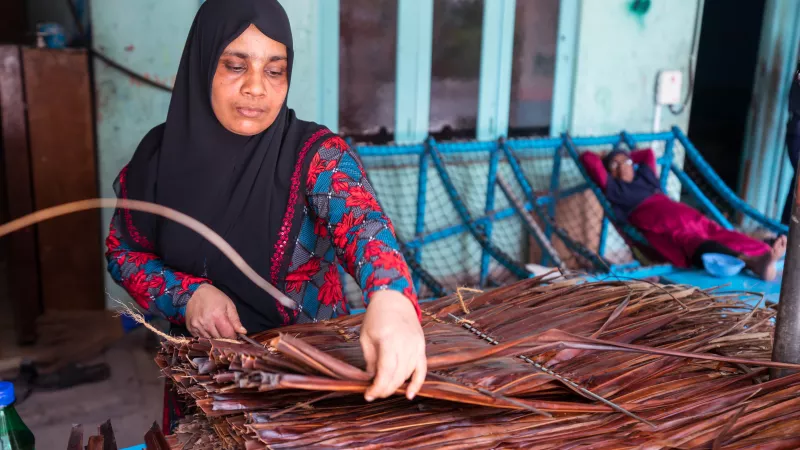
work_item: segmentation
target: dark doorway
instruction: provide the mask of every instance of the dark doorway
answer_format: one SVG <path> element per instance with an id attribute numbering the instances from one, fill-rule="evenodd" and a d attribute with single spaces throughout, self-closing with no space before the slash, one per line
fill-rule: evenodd
<path id="1" fill-rule="evenodd" d="M 729 187 L 736 188 L 742 159 L 742 148 L 757 62 L 765 0 L 705 0 L 700 37 L 688 134 L 694 144 Z"/>

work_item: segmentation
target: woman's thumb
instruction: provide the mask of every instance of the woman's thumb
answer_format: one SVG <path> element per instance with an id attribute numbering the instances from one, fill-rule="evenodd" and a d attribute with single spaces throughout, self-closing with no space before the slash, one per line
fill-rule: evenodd
<path id="1" fill-rule="evenodd" d="M 246 334 L 247 330 L 243 326 L 240 321 L 238 314 L 235 307 L 232 303 L 229 303 L 226 308 L 226 313 L 231 324 L 236 332 L 242 334 Z"/>

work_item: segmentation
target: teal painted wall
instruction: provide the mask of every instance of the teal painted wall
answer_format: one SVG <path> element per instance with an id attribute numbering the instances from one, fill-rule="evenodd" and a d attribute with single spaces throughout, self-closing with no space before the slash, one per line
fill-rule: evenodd
<path id="1" fill-rule="evenodd" d="M 291 22 L 295 51 L 295 58 L 292 76 L 292 84 L 287 101 L 289 106 L 295 110 L 299 118 L 319 122 L 336 131 L 338 127 L 338 91 L 339 11 L 339 0 L 280 0 Z"/>
<path id="2" fill-rule="evenodd" d="M 199 4 L 199 0 L 172 0 L 168 2 L 156 0 L 142 0 L 135 2 L 123 0 L 105 0 L 93 3 L 91 9 L 95 48 L 137 73 L 169 85 L 173 83 L 187 33 Z M 97 109 L 98 176 L 101 196 L 114 197 L 113 181 L 121 169 L 130 159 L 142 137 L 153 127 L 165 120 L 171 94 L 139 83 L 95 59 L 95 82 Z M 110 296 L 119 299 L 128 297 L 106 274 L 106 289 Z M 102 216 L 102 227 L 106 230 L 113 212 L 104 210 Z"/>
<path id="3" fill-rule="evenodd" d="M 561 7 L 556 79 L 553 104 L 553 135 L 566 131 L 574 135 L 597 135 L 615 133 L 624 129 L 631 132 L 644 132 L 652 130 L 655 112 L 655 92 L 657 75 L 660 70 L 682 70 L 686 94 L 689 66 L 694 61 L 691 57 L 693 40 L 700 29 L 695 29 L 696 15 L 702 13 L 703 0 L 652 0 L 648 9 L 643 12 L 632 11 L 633 0 L 562 0 Z M 675 124 L 686 131 L 691 107 L 687 106 L 681 114 L 675 116 L 662 106 L 660 130 L 667 130 Z M 607 249 L 610 257 L 624 249 L 622 238 L 611 228 Z M 675 199 L 681 190 L 677 179 L 671 174 L 667 192 Z M 682 166 L 683 150 L 678 143 L 675 148 L 676 161 Z M 576 176 L 567 169 L 562 169 L 562 178 L 571 179 Z M 656 147 L 656 151 L 659 155 L 663 149 Z"/>
<path id="4" fill-rule="evenodd" d="M 646 13 L 631 12 L 631 0 L 562 0 L 558 48 L 559 84 L 553 103 L 559 119 L 554 122 L 554 133 L 565 127 L 574 134 L 598 134 L 616 132 L 624 128 L 633 131 L 646 131 L 652 128 L 655 78 L 659 69 L 688 69 L 696 14 L 703 0 L 654 0 Z M 95 46 L 110 57 L 137 72 L 169 85 L 173 82 L 187 33 L 201 0 L 141 1 L 106 0 L 91 4 Z M 318 121 L 336 130 L 338 123 L 338 72 L 339 0 L 282 0 L 292 23 L 297 52 L 289 102 L 301 118 Z M 169 101 L 169 94 L 138 83 L 98 61 L 95 65 L 98 114 L 99 177 L 103 196 L 113 196 L 112 183 L 118 172 L 129 160 L 141 138 L 148 130 L 165 119 Z M 675 124 L 686 129 L 688 109 L 680 116 L 663 113 L 662 129 Z M 108 292 L 119 299 L 125 295 L 108 278 Z M 469 196 L 478 207 L 485 198 L 485 190 Z M 110 221 L 110 212 L 104 212 L 103 227 Z"/>
<path id="5" fill-rule="evenodd" d="M 582 0 L 578 12 L 578 39 L 574 67 L 574 83 L 571 92 L 569 130 L 573 135 L 594 135 L 614 133 L 624 129 L 631 132 L 645 132 L 653 130 L 655 111 L 655 91 L 658 72 L 662 70 L 682 70 L 684 80 L 683 93 L 688 91 L 689 65 L 693 64 L 692 43 L 700 28 L 695 29 L 696 15 L 702 13 L 703 0 L 651 0 L 649 10 L 637 12 L 632 9 L 633 0 Z M 690 104 L 680 114 L 674 115 L 665 107 L 661 108 L 660 131 L 667 130 L 676 125 L 687 132 Z M 671 175 L 668 187 L 669 194 L 677 198 L 680 189 L 677 179 Z M 682 166 L 683 148 L 677 143 L 675 149 L 676 162 Z M 663 148 L 655 148 L 657 154 L 662 153 Z"/>
<path id="6" fill-rule="evenodd" d="M 635 133 L 651 130 L 654 115 L 655 83 L 658 71 L 664 69 L 679 69 L 684 71 L 684 81 L 687 75 L 697 10 L 702 11 L 702 0 L 652 0 L 649 10 L 641 16 L 630 11 L 631 0 L 583 0 L 580 5 L 578 24 L 578 40 L 569 131 L 577 135 L 591 135 L 613 133 L 624 128 Z M 677 116 L 663 111 L 662 129 L 667 129 L 674 124 L 686 129 L 690 107 Z"/>
<path id="7" fill-rule="evenodd" d="M 800 40 L 800 1 L 766 0 L 752 99 L 745 136 L 743 165 L 740 178 L 740 188 L 746 201 L 770 217 L 780 220 L 791 178 L 791 165 L 785 151 L 785 131 L 788 118 L 788 98 L 792 75 L 796 65 Z"/>

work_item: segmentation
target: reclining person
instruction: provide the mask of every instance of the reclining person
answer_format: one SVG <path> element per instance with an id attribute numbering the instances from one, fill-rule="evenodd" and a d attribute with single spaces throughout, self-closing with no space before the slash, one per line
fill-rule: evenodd
<path id="1" fill-rule="evenodd" d="M 775 264 L 784 254 L 786 249 L 786 236 L 779 237 L 771 246 L 739 232 L 726 229 L 691 207 L 671 199 L 662 192 L 656 172 L 655 157 L 651 149 L 639 150 L 630 153 L 616 148 L 601 159 L 596 153 L 584 152 L 581 156 L 581 161 L 594 181 L 604 192 L 618 219 L 627 221 L 644 235 L 651 247 L 667 261 L 677 267 L 703 267 L 702 255 L 709 253 L 720 253 L 734 256 L 745 262 L 747 267 L 763 280 L 772 281 L 777 275 Z"/>

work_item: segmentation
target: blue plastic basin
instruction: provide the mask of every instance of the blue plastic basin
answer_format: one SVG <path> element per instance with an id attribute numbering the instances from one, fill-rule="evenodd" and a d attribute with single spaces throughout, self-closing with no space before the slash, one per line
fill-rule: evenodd
<path id="1" fill-rule="evenodd" d="M 741 272 L 745 268 L 745 263 L 741 260 L 733 256 L 717 253 L 707 253 L 702 256 L 702 258 L 706 272 L 716 277 L 722 278 L 734 276 Z"/>

